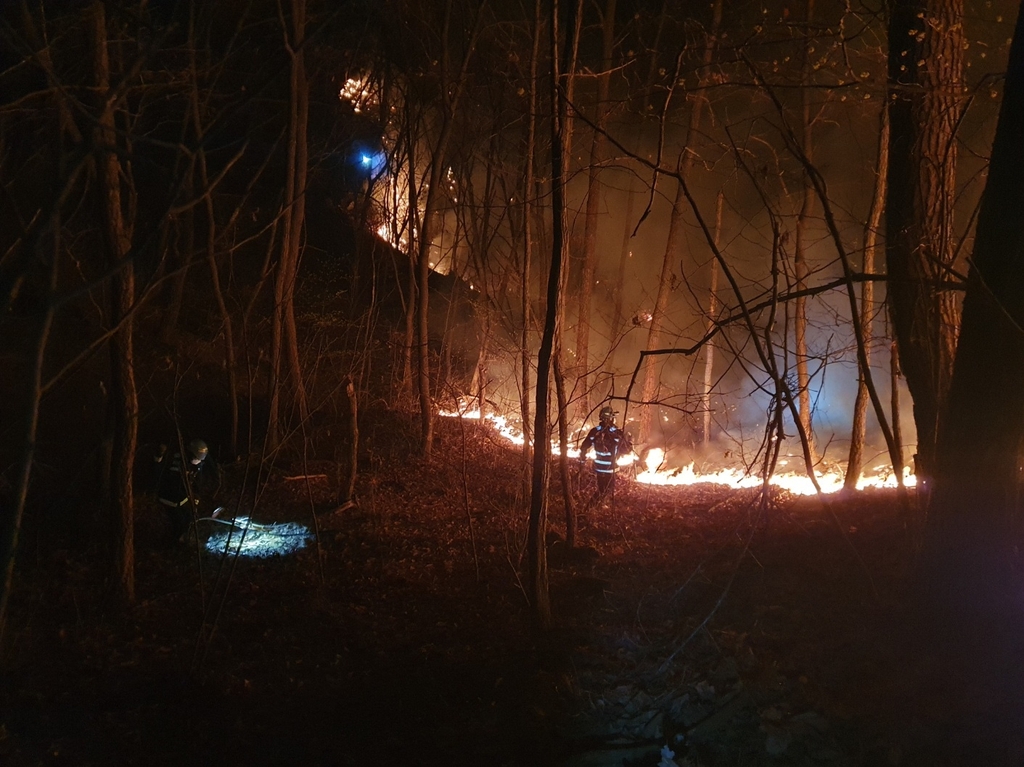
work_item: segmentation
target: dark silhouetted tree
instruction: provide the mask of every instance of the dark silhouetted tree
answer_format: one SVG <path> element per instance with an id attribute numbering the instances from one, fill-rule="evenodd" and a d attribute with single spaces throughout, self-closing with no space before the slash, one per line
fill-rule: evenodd
<path id="1" fill-rule="evenodd" d="M 949 272 L 955 252 L 954 211 L 957 159 L 956 131 L 964 108 L 963 67 L 964 17 L 962 0 L 893 0 L 890 5 L 888 68 L 890 144 L 885 226 L 888 294 L 901 363 L 913 401 L 918 447 L 917 474 L 926 477 L 931 473 L 939 415 L 950 383 L 959 319 L 959 305 Z"/>
<path id="2" fill-rule="evenodd" d="M 1019 577 L 1022 539 L 1021 474 L 1024 427 L 1024 219 L 1019 215 L 1024 203 L 1024 69 L 1024 14 L 1019 14 L 1012 43 L 999 119 L 991 154 L 988 177 L 980 207 L 951 385 L 940 424 L 934 489 L 930 507 L 926 578 L 936 588 L 940 604 L 972 617 L 1019 626 L 1021 618 Z"/>

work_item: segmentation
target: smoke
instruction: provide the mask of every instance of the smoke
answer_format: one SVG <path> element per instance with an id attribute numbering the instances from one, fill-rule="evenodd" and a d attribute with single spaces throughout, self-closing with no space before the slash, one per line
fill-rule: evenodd
<path id="1" fill-rule="evenodd" d="M 667 125 L 657 123 L 660 105 L 652 99 L 642 117 L 627 112 L 637 99 L 622 91 L 608 125 L 610 139 L 602 168 L 588 359 L 578 359 L 575 347 L 589 171 L 590 123 L 578 120 L 566 191 L 568 253 L 565 297 L 561 312 L 561 366 L 566 375 L 572 429 L 585 430 L 602 401 L 614 401 L 622 426 L 635 430 L 643 377 L 637 366 L 646 348 L 675 204 L 680 202 L 680 253 L 668 266 L 670 291 L 659 348 L 691 350 L 647 358 L 658 368 L 657 404 L 651 405 L 654 426 L 645 445 L 665 448 L 671 461 L 750 462 L 763 444 L 769 419 L 782 406 L 776 374 L 795 392 L 798 388 L 794 339 L 797 229 L 803 209 L 806 174 L 791 139 L 802 131 L 799 88 L 780 88 L 773 99 L 755 85 L 746 65 L 723 81 L 746 86 L 711 88 L 703 119 L 692 131 L 687 119 L 692 103 L 680 88 Z M 842 259 L 856 272 L 862 268 L 865 224 L 875 188 L 877 139 L 885 73 L 876 45 L 864 39 L 845 52 L 854 57 L 842 65 L 864 67 L 848 88 L 813 88 L 808 106 L 815 117 L 806 149 L 827 187 L 825 201 L 815 195 L 801 230 L 808 268 L 804 288 L 813 291 L 836 285 L 806 298 L 809 385 L 815 446 L 826 464 L 846 462 L 859 374 Z M 472 244 L 468 235 L 479 222 L 460 222 L 453 211 L 439 230 L 450 235 L 435 241 L 436 263 L 471 265 L 487 299 L 491 343 L 486 363 L 487 395 L 493 410 L 514 418 L 523 398 L 533 398 L 533 370 L 528 393 L 521 392 L 520 333 L 524 323 L 513 269 L 521 265 L 521 201 L 514 196 L 492 236 L 484 231 L 486 247 Z M 877 286 L 870 375 L 888 411 L 892 398 L 883 284 Z M 542 312 L 551 234 L 538 225 L 533 244 L 532 293 L 536 321 Z M 908 456 L 915 440 L 910 397 L 903 382 L 897 380 L 900 424 Z M 889 461 L 875 413 L 868 408 L 867 461 Z M 458 200 L 469 204 L 472 191 L 486 188 L 485 170 L 495 166 L 482 164 L 459 177 Z M 995 111 L 985 107 L 968 119 L 975 149 L 983 148 Z M 758 49 L 753 65 L 784 80 L 774 56 L 795 39 Z M 783 412 L 784 454 L 796 458 L 800 451 L 790 412 Z M 669 171 L 684 167 L 690 200 L 680 197 L 678 180 L 649 166 L 656 162 Z M 967 186 L 957 203 L 968 216 L 978 198 L 978 185 Z M 713 277 L 714 252 L 713 239 L 729 271 Z M 710 395 L 704 399 L 706 362 L 713 347 Z M 576 97 L 588 115 L 587 85 L 582 83 Z M 536 354 L 539 333 L 533 325 L 530 354 Z M 719 322 L 709 346 L 698 345 Z M 772 355 L 767 366 L 755 346 Z M 705 441 L 705 418 L 709 413 L 710 433 Z M 816 76 L 828 79 L 830 63 Z M 486 263 L 500 264 L 486 274 Z"/>
<path id="2" fill-rule="evenodd" d="M 625 429 L 636 429 L 640 378 L 630 383 L 647 340 L 664 254 L 676 183 L 661 180 L 657 194 L 635 187 L 630 202 L 630 174 L 610 169 L 602 176 L 603 202 L 598 224 L 598 263 L 594 286 L 588 374 L 590 411 L 573 408 L 574 428 L 581 430 L 588 424 L 579 422 L 603 400 L 614 399 Z M 710 400 L 711 440 L 703 443 L 705 349 L 656 357 L 660 370 L 655 425 L 648 444 L 666 449 L 667 461 L 680 465 L 695 460 L 725 466 L 752 460 L 765 437 L 766 423 L 779 402 L 774 383 L 756 353 L 746 322 L 733 321 L 713 339 L 715 359 Z M 780 296 L 793 289 L 792 273 L 772 280 L 772 268 L 791 272 L 793 217 L 776 226 L 790 233 L 781 246 L 773 240 L 771 216 L 746 193 L 741 178 L 718 184 L 713 175 L 699 177 L 691 189 L 707 226 L 715 225 L 715 202 L 720 189 L 726 195 L 718 243 L 740 290 L 739 297 L 720 273 L 717 288 L 718 319 L 738 317 L 741 297 L 750 307 L 761 307 L 751 315 L 758 337 L 770 336 L 776 365 L 791 387 L 796 389 L 792 331 L 792 303 L 766 307 L 774 289 Z M 808 343 L 815 442 L 826 464 L 846 462 L 858 376 L 848 298 L 842 286 L 808 300 Z M 708 332 L 712 250 L 695 216 L 688 210 L 684 216 L 684 248 L 680 263 L 672 265 L 672 283 L 662 348 L 693 348 Z M 489 396 L 496 410 L 508 414 L 519 410 L 518 335 L 508 334 L 488 364 Z M 836 252 L 819 213 L 809 228 L 810 288 L 834 281 L 842 274 Z M 563 314 L 563 367 L 571 373 L 579 372 L 573 347 L 578 305 L 570 289 Z M 888 343 L 874 342 L 872 376 L 882 402 L 890 402 Z M 889 460 L 873 410 L 868 416 L 867 456 Z M 913 443 L 913 427 L 909 398 L 902 383 L 900 421 L 906 441 Z M 784 416 L 785 454 L 800 455 L 795 429 L 788 411 Z M 843 229 L 844 247 L 855 250 L 863 229 L 850 219 Z M 569 204 L 583 209 L 583 178 L 570 183 Z M 570 397 L 579 404 L 584 398 L 569 380 Z M 582 225 L 580 215 L 572 219 L 574 234 Z M 880 321 L 875 323 L 875 335 L 885 332 Z"/>

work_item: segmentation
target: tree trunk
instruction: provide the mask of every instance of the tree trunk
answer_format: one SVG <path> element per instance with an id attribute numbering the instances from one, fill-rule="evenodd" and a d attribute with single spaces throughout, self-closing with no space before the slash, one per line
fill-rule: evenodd
<path id="1" fill-rule="evenodd" d="M 355 500 L 355 489 L 358 471 L 359 428 L 358 419 L 358 401 L 352 376 L 347 376 L 345 382 L 345 393 L 348 406 L 349 436 L 350 445 L 348 459 L 348 470 L 345 481 L 341 490 L 339 500 L 339 506 Z"/>
<path id="2" fill-rule="evenodd" d="M 474 277 L 467 271 L 469 281 L 480 288 L 482 300 L 473 311 L 481 320 L 478 357 L 474 369 L 473 379 L 469 391 L 477 396 L 481 421 L 485 418 L 487 405 L 488 368 L 492 345 L 492 319 L 495 313 L 495 308 L 500 302 L 497 297 L 508 295 L 510 284 L 516 276 L 512 269 L 503 269 L 496 289 L 488 277 L 488 266 L 486 256 L 489 252 L 504 215 L 500 215 L 495 219 L 495 198 L 503 196 L 503 192 L 497 192 L 497 176 L 495 168 L 500 156 L 497 138 L 500 130 L 495 126 L 487 155 L 484 189 L 481 199 L 476 207 L 478 213 L 472 216 L 470 225 L 463 225 L 467 234 L 468 266 L 472 266 Z M 454 308 L 459 302 L 454 301 L 449 305 Z M 458 220 L 462 224 L 464 220 L 461 215 Z"/>
<path id="3" fill-rule="evenodd" d="M 534 30 L 530 64 L 529 109 L 525 155 L 523 222 L 524 249 L 520 288 L 521 296 L 522 327 L 520 340 L 521 412 L 524 438 L 523 453 L 523 465 L 524 497 L 528 495 L 530 487 L 530 468 L 532 461 L 531 453 L 533 440 L 530 397 L 532 357 L 530 340 L 534 321 L 532 301 L 532 284 L 534 221 L 534 208 L 536 153 L 536 140 L 538 116 L 538 93 L 540 85 L 538 71 L 541 54 L 540 43 L 543 24 L 542 0 L 536 0 L 534 7 Z"/>
<path id="4" fill-rule="evenodd" d="M 795 286 L 797 297 L 794 304 L 794 345 L 800 420 L 812 456 L 817 462 L 817 453 L 813 437 L 810 384 L 806 335 L 807 327 L 806 305 L 807 299 L 802 293 L 806 288 L 807 266 L 807 229 L 813 212 L 814 192 L 812 181 L 806 173 L 802 177 L 802 201 L 796 224 L 794 258 Z M 809 97 L 811 66 L 810 60 L 812 40 L 806 37 L 801 43 L 802 57 L 801 120 L 802 135 L 801 148 L 807 162 L 813 162 L 813 125 Z M 806 28 L 809 36 L 813 17 L 814 0 L 806 0 Z"/>
<path id="5" fill-rule="evenodd" d="M 548 421 L 549 387 L 555 337 L 559 318 L 564 250 L 564 100 L 560 91 L 559 29 L 559 0 L 552 0 L 549 40 L 551 55 L 551 149 L 552 237 L 551 260 L 547 283 L 546 316 L 538 353 L 534 432 L 534 455 L 527 543 L 528 575 L 528 592 L 535 626 L 543 630 L 550 627 L 552 620 L 549 590 L 546 544 L 548 493 L 548 472 L 551 451 Z"/>
<path id="6" fill-rule="evenodd" d="M 899 362 L 898 344 L 894 339 L 890 344 L 890 407 L 892 422 L 892 432 L 894 449 L 893 470 L 898 478 L 902 478 L 904 467 L 903 441 L 901 415 L 900 392 L 900 381 L 902 377 L 902 373 Z"/>
<path id="7" fill-rule="evenodd" d="M 282 423 L 280 410 L 282 366 L 287 362 L 299 419 L 304 421 L 309 417 L 302 372 L 294 310 L 294 296 L 298 273 L 304 216 L 307 164 L 308 82 L 306 77 L 303 45 L 305 40 L 306 0 L 291 0 L 291 27 L 281 29 L 291 60 L 287 164 L 282 215 L 283 223 L 280 255 L 274 288 L 274 309 L 272 329 L 270 392 L 270 410 L 268 418 L 268 444 L 272 447 L 278 445 Z"/>
<path id="8" fill-rule="evenodd" d="M 606 140 L 604 131 L 609 109 L 609 95 L 615 25 L 616 0 L 605 0 L 602 28 L 603 34 L 603 51 L 602 70 L 598 77 L 597 100 L 595 108 L 595 128 L 592 139 L 585 214 L 582 259 L 582 282 L 580 290 L 577 322 L 576 353 L 577 379 L 581 395 L 579 409 L 584 415 L 590 413 L 591 401 L 589 386 L 589 345 L 591 329 L 591 307 L 597 260 L 596 247 L 601 197 L 601 188 L 599 178 Z"/>
<path id="9" fill-rule="evenodd" d="M 629 179 L 624 227 L 617 275 L 611 332 L 613 343 L 617 342 L 625 326 L 624 309 L 624 288 L 627 262 L 632 255 L 629 248 L 630 242 L 635 233 L 634 228 L 640 226 L 632 221 L 638 190 L 636 173 L 628 173 Z M 653 84 L 658 72 L 660 60 L 658 54 L 665 24 L 669 17 L 667 12 L 668 0 L 662 0 L 656 31 L 650 50 L 647 74 L 641 101 L 640 113 L 646 115 L 649 109 Z M 633 154 L 638 157 L 642 151 L 643 136 L 637 131 L 633 148 Z M 719 12 L 716 18 L 720 20 L 720 11 L 721 3 L 716 1 L 716 8 Z"/>
<path id="10" fill-rule="evenodd" d="M 308 421 L 309 413 L 295 315 L 295 293 L 302 252 L 308 167 L 308 143 L 309 85 L 306 72 L 305 57 L 306 0 L 292 0 L 294 47 L 292 86 L 294 90 L 295 128 L 295 166 L 290 244 L 288 250 L 287 282 L 284 293 L 284 328 L 287 340 L 289 371 L 294 388 L 295 404 L 301 421 Z"/>
<path id="11" fill-rule="evenodd" d="M 625 297 L 626 267 L 631 255 L 630 248 L 630 242 L 632 238 L 633 219 L 636 197 L 638 193 L 635 176 L 630 175 L 624 218 L 623 233 L 618 263 L 616 283 L 613 288 L 613 313 L 610 328 L 610 336 L 613 347 L 617 346 L 619 340 L 625 328 L 624 313 L 624 301 Z"/>
<path id="12" fill-rule="evenodd" d="M 573 502 L 570 469 L 568 424 L 568 401 L 565 391 L 564 378 L 559 359 L 560 355 L 556 353 L 553 360 L 556 395 L 558 406 L 559 466 L 565 515 L 566 530 L 565 545 L 569 549 L 576 547 L 577 527 L 577 515 L 575 506 Z"/>
<path id="13" fill-rule="evenodd" d="M 121 168 L 117 153 L 117 134 L 115 124 L 115 104 L 110 93 L 110 75 L 104 2 L 95 0 L 93 4 L 94 58 L 94 78 L 101 103 L 95 131 L 97 150 L 97 186 L 104 246 L 108 265 L 124 264 L 112 279 L 109 325 L 121 327 L 112 335 L 110 348 L 111 376 L 108 404 L 113 422 L 110 488 L 116 587 L 124 603 L 131 604 L 135 598 L 134 561 L 134 517 L 133 472 L 137 441 L 138 405 L 134 371 L 132 310 L 135 296 L 133 263 L 126 258 L 130 250 L 131 236 L 129 225 L 125 220 L 121 195 Z"/>
<path id="14" fill-rule="evenodd" d="M 684 183 L 680 180 L 671 214 L 666 245 L 655 306 L 652 312 L 646 350 L 650 352 L 659 347 L 673 268 L 681 256 L 682 242 L 683 213 L 688 204 Z M 642 389 L 638 444 L 648 443 L 653 436 L 653 413 L 659 385 L 660 366 L 656 356 L 646 359 Z M 685 143 L 677 162 L 677 169 L 682 179 L 686 178 L 697 156 L 694 146 L 707 100 L 699 88 L 696 93 L 687 93 L 687 99 L 691 104 Z M 722 0 L 715 0 L 713 7 L 713 18 L 712 29 L 706 34 L 703 52 L 703 66 L 697 80 L 703 85 L 711 80 L 710 66 L 713 59 L 721 22 Z M 679 82 L 679 65 L 682 60 L 680 55 L 674 82 Z"/>
<path id="15" fill-rule="evenodd" d="M 0 584 L 0 649 L 6 646 L 4 639 L 11 594 L 14 582 L 14 572 L 17 551 L 35 456 L 43 381 L 43 371 L 46 353 L 54 318 L 53 296 L 58 284 L 58 262 L 60 251 L 60 211 L 53 213 L 54 224 L 53 228 L 54 245 L 49 266 L 49 282 L 45 310 L 40 320 L 34 347 L 35 356 L 31 370 L 32 377 L 22 412 L 24 417 L 22 454 L 13 495 L 9 500 L 10 508 L 0 507 L 0 565 L 4 578 Z"/>
<path id="16" fill-rule="evenodd" d="M 422 217 L 417 260 L 417 309 L 418 385 L 421 429 L 420 440 L 420 452 L 423 458 L 429 459 L 432 451 L 433 435 L 433 405 L 430 387 L 429 339 L 429 254 L 432 237 L 433 219 L 439 203 L 438 193 L 443 175 L 448 146 L 454 126 L 454 116 L 458 112 L 466 86 L 468 65 L 474 53 L 483 13 L 478 13 L 465 46 L 464 53 L 456 81 L 450 82 L 447 58 L 449 51 L 448 29 L 453 10 L 450 2 L 445 11 L 445 27 L 442 53 L 445 60 L 442 65 L 442 90 L 447 96 L 443 109 L 443 123 L 430 159 L 430 173 Z"/>
<path id="17" fill-rule="evenodd" d="M 683 185 L 679 183 L 669 222 L 669 227 L 656 299 L 651 317 L 646 346 L 646 350 L 650 352 L 661 347 L 662 333 L 674 266 L 680 260 L 684 211 L 689 207 Z M 653 421 L 656 411 L 659 388 L 660 366 L 657 356 L 650 356 L 645 360 L 640 409 L 639 434 L 638 445 L 646 445 L 655 438 Z M 682 174 L 685 163 L 681 155 L 677 166 Z"/>
<path id="18" fill-rule="evenodd" d="M 893 0 L 890 11 L 888 83 L 891 137 L 886 214 L 886 251 L 889 281 L 888 292 L 901 363 L 913 401 L 918 446 L 916 468 L 920 480 L 926 481 L 932 470 L 939 417 L 950 383 L 960 311 L 955 293 L 944 285 L 954 254 L 954 206 L 957 157 L 956 131 L 964 101 L 963 88 L 963 0 Z"/>
<path id="19" fill-rule="evenodd" d="M 175 268 L 171 278 L 166 307 L 161 315 L 161 341 L 166 344 L 172 344 L 176 334 L 194 249 L 194 209 L 191 207 L 177 218 L 174 252 L 176 256 Z M 184 250 L 182 250 L 181 239 L 183 235 L 185 240 Z"/>
<path id="20" fill-rule="evenodd" d="M 402 394 L 411 396 L 413 384 L 412 361 L 416 335 L 416 314 L 419 303 L 418 290 L 417 250 L 421 233 L 416 225 L 419 212 L 418 193 L 416 184 L 415 143 L 410 127 L 407 137 L 408 147 L 408 194 L 409 198 L 407 214 L 408 220 L 408 244 L 409 262 L 407 300 L 405 304 L 405 329 L 402 363 Z"/>
<path id="21" fill-rule="evenodd" d="M 702 443 L 705 449 L 709 446 L 711 436 L 711 418 L 712 414 L 710 401 L 713 382 L 713 377 L 715 350 L 714 340 L 709 338 L 704 345 L 704 363 L 703 388 L 699 408 L 702 413 Z M 709 334 L 715 325 L 719 306 L 717 295 L 718 279 L 718 266 L 716 258 L 712 258 L 710 262 L 709 297 L 707 320 L 705 324 L 705 332 Z M 716 250 L 720 245 L 724 196 L 720 190 L 716 202 L 716 217 L 714 235 L 714 243 Z"/>
<path id="22" fill-rule="evenodd" d="M 231 414 L 231 424 L 228 442 L 229 453 L 232 459 L 237 457 L 239 422 L 237 367 L 232 318 L 224 298 L 216 256 L 216 240 L 217 222 L 205 151 L 203 144 L 204 131 L 200 109 L 198 71 L 195 56 L 195 37 L 190 25 L 190 41 L 189 52 L 192 83 L 191 114 L 195 136 L 199 148 L 197 157 L 204 198 L 207 223 L 206 242 L 206 258 L 215 300 L 220 314 L 224 341 L 225 362 L 228 381 L 228 395 Z"/>
<path id="23" fill-rule="evenodd" d="M 1024 208 L 1024 141 L 1024 14 L 1019 14 L 1011 49 L 1000 114 L 992 150 L 987 182 L 980 208 L 952 380 L 939 431 L 935 479 L 929 518 L 928 575 L 946 604 L 981 620 L 1008 620 L 1019 626 L 1022 615 L 1019 584 L 1021 533 L 1020 494 L 1024 401 L 1024 222 L 1019 212 Z"/>
<path id="24" fill-rule="evenodd" d="M 7 254 L 14 267 L 4 277 L 5 284 L 0 299 L 0 311 L 6 311 L 32 263 L 47 265 L 48 279 L 45 293 L 40 298 L 43 308 L 32 345 L 33 357 L 31 361 L 30 376 L 23 401 L 13 408 L 25 419 L 19 431 L 13 431 L 10 438 L 22 441 L 12 494 L 0 496 L 0 568 L 2 575 L 0 582 L 0 648 L 7 647 L 4 638 L 13 586 L 16 557 L 36 456 L 41 401 L 45 391 L 43 377 L 47 351 L 57 307 L 54 297 L 57 291 L 60 260 L 63 249 L 61 237 L 63 206 L 71 195 L 79 193 L 78 182 L 89 164 L 85 158 L 78 159 L 73 168 L 67 168 L 68 152 L 63 151 L 65 137 L 70 137 L 75 144 L 80 144 L 83 137 L 72 119 L 70 110 L 64 98 L 58 98 L 60 144 L 58 151 L 59 183 L 64 187 L 55 193 L 48 211 L 40 218 L 46 221 L 31 239 L 25 239 Z M 49 76 L 52 72 L 49 48 L 42 45 L 26 4 L 22 4 L 23 24 L 33 47 L 39 50 L 38 59 Z M 42 250 L 47 234 L 52 236 L 51 256 L 47 258 Z M 103 486 L 109 485 L 109 469 L 100 480 Z M 0 155 L 6 150 L 4 137 L 0 134 Z"/>
<path id="25" fill-rule="evenodd" d="M 889 144 L 889 129 L 888 110 L 883 106 L 880 115 L 880 125 L 874 191 L 864 232 L 863 247 L 863 273 L 869 276 L 875 273 L 877 242 L 877 231 L 881 220 L 882 204 L 886 194 Z M 850 449 L 843 487 L 848 490 L 854 490 L 862 472 L 869 395 L 866 378 L 870 370 L 862 368 L 858 359 L 858 386 L 854 407 Z M 864 340 L 863 358 L 865 366 L 869 369 L 872 353 L 872 328 L 874 312 L 874 282 L 869 279 L 862 282 L 860 314 Z"/>
<path id="26" fill-rule="evenodd" d="M 430 223 L 436 204 L 436 190 L 441 180 L 442 157 L 437 151 L 432 160 L 431 173 L 423 212 L 417 260 L 416 321 L 417 355 L 417 386 L 420 410 L 420 453 L 425 460 L 431 457 L 433 442 L 433 407 L 430 389 L 429 334 L 429 275 L 431 271 L 429 260 L 430 243 L 432 234 Z"/>

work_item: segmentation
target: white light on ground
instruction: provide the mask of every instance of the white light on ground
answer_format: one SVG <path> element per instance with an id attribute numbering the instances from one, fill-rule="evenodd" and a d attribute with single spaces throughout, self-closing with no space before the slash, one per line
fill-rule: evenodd
<path id="1" fill-rule="evenodd" d="M 232 521 L 224 520 L 228 527 L 227 531 L 215 533 L 208 538 L 205 545 L 208 552 L 218 554 L 228 554 L 252 558 L 265 558 L 290 554 L 305 548 L 313 539 L 313 535 L 306 526 L 296 523 L 279 523 L 263 524 L 254 522 L 247 516 L 239 516 Z"/>

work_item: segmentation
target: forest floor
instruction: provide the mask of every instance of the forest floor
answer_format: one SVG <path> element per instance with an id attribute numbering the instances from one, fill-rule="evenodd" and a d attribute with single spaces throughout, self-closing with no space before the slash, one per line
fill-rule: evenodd
<path id="1" fill-rule="evenodd" d="M 480 426 L 440 418 L 433 461 L 414 460 L 412 445 L 367 434 L 357 507 L 336 513 L 335 464 L 314 462 L 279 465 L 255 494 L 242 490 L 243 467 L 224 467 L 221 499 L 227 519 L 249 513 L 262 523 L 316 523 L 318 542 L 288 556 L 248 559 L 206 553 L 196 544 L 162 548 L 159 512 L 140 500 L 137 527 L 137 603 L 128 611 L 115 606 L 95 551 L 74 544 L 48 545 L 38 530 L 26 536 L 0 682 L 0 765 L 472 765 L 476 767 L 798 765 L 1020 765 L 1020 669 L 976 648 L 958 654 L 911 617 L 907 597 L 918 523 L 891 492 L 875 491 L 822 501 L 779 493 L 763 505 L 757 492 L 702 485 L 674 489 L 621 481 L 609 506 L 586 513 L 576 554 L 554 542 L 549 553 L 554 630 L 533 633 L 523 585 L 525 528 L 518 452 Z M 557 490 L 552 493 L 551 528 L 565 531 Z M 199 539 L 225 526 L 200 521 Z"/>

